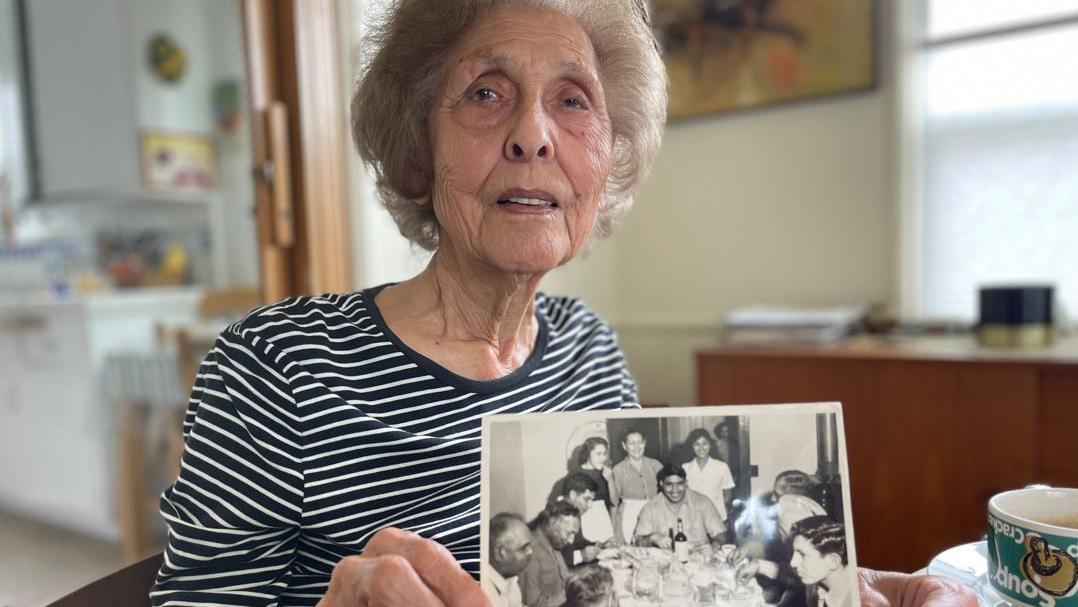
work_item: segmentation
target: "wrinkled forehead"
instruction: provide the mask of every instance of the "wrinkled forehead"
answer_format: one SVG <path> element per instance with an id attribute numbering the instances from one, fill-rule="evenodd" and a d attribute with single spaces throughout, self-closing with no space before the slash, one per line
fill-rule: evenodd
<path id="1" fill-rule="evenodd" d="M 552 10 L 528 7 L 508 6 L 491 9 L 472 27 L 458 44 L 453 54 L 451 69 L 479 72 L 488 69 L 500 69 L 506 71 L 532 70 L 541 67 L 560 72 L 575 72 L 598 78 L 598 61 L 589 37 L 573 18 Z"/>

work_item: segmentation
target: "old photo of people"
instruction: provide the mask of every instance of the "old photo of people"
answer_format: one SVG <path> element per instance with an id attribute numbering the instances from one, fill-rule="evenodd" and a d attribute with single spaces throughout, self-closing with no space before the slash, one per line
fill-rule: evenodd
<path id="1" fill-rule="evenodd" d="M 561 607 L 668 605 L 739 607 L 860 606 L 841 407 L 838 403 L 807 404 L 704 407 L 496 416 L 485 418 L 483 427 L 481 581 L 496 607 Z"/>

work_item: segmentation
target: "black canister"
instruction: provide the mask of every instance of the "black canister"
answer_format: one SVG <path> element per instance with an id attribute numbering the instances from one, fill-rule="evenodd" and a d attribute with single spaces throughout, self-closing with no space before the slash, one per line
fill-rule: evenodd
<path id="1" fill-rule="evenodd" d="M 1052 304 L 1054 290 L 1053 286 L 1000 286 L 980 288 L 979 303 L 980 319 L 978 325 L 978 338 L 982 345 L 994 347 L 1042 347 L 1052 344 L 1053 331 Z"/>

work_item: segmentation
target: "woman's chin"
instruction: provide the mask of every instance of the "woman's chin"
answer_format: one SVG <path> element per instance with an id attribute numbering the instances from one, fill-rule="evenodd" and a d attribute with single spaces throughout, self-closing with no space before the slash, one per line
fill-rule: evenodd
<path id="1" fill-rule="evenodd" d="M 489 264 L 504 271 L 515 274 L 540 274 L 548 272 L 572 259 L 573 255 L 568 243 L 544 241 L 540 242 L 535 242 L 530 239 L 523 239 L 516 241 L 495 242 L 495 246 L 487 247 L 486 259 Z"/>

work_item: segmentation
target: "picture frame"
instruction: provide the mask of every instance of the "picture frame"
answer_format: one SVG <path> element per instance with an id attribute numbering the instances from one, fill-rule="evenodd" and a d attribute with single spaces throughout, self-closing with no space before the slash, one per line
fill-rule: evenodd
<path id="1" fill-rule="evenodd" d="M 140 134 L 140 167 L 143 186 L 152 191 L 202 191 L 217 187 L 218 177 L 216 146 L 213 138 L 206 134 L 156 130 L 143 130 Z"/>

